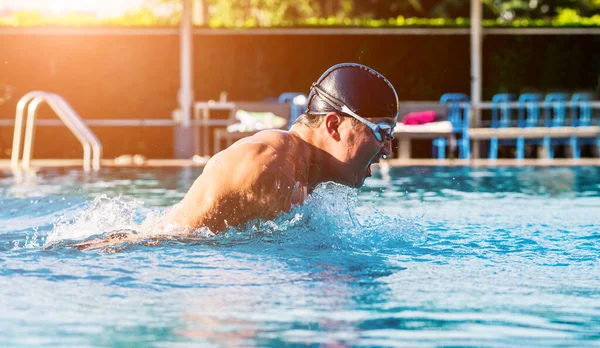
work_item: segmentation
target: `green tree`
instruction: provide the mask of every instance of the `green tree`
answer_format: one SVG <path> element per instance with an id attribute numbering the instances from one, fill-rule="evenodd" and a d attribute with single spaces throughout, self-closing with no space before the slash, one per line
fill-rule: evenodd
<path id="1" fill-rule="evenodd" d="M 267 26 L 280 25 L 287 21 L 292 21 L 311 17 L 320 16 L 322 13 L 319 0 L 193 0 L 194 6 L 201 7 L 200 11 L 203 15 L 205 21 L 211 26 L 234 26 L 238 27 L 245 26 Z M 146 5 L 151 6 L 158 4 L 171 4 L 181 10 L 180 5 L 182 0 L 146 0 Z"/>
<path id="2" fill-rule="evenodd" d="M 513 18 L 529 18 L 533 19 L 542 18 L 552 18 L 559 14 L 566 9 L 571 9 L 576 11 L 579 15 L 586 16 L 590 16 L 596 14 L 600 14 L 600 0 L 501 0 L 503 1 L 495 0 L 490 2 L 488 6 L 497 17 L 501 19 L 509 20 Z"/>
<path id="3" fill-rule="evenodd" d="M 343 1 L 350 4 L 345 7 L 352 9 L 347 14 L 361 18 L 390 18 L 400 16 L 407 17 L 446 18 L 469 17 L 471 0 L 347 0 Z M 600 0 L 481 0 L 484 6 L 484 17 L 491 19 L 498 18 L 508 20 L 515 18 L 543 18 L 554 17 L 564 9 L 575 9 L 580 16 L 591 16 L 595 14 L 600 14 Z M 344 0 L 320 0 L 322 3 L 327 2 Z"/>
<path id="4" fill-rule="evenodd" d="M 257 26 L 267 26 L 280 25 L 288 21 L 314 16 L 318 13 L 315 10 L 315 2 L 312 0 L 289 0 L 285 1 L 267 0 L 213 0 L 208 2 L 212 9 L 210 14 L 209 23 L 213 26 L 244 26 L 248 25 Z"/>
<path id="5" fill-rule="evenodd" d="M 371 19 L 386 19 L 399 17 L 444 18 L 450 18 L 469 17 L 471 0 L 194 0 L 202 3 L 211 25 L 218 26 L 237 26 L 250 25 L 267 26 L 276 25 L 289 21 L 294 21 L 316 17 L 336 17 L 340 19 L 352 19 L 356 18 Z M 484 18 L 508 21 L 518 18 L 552 18 L 559 14 L 566 9 L 572 9 L 580 16 L 591 16 L 595 14 L 600 14 L 600 0 L 481 0 L 484 6 Z M 182 0 L 146 0 L 150 3 L 160 2 L 178 4 Z"/>

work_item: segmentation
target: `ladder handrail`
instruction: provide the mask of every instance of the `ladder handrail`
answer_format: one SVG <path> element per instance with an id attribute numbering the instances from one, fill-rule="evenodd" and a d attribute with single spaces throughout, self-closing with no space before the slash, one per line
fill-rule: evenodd
<path id="1" fill-rule="evenodd" d="M 11 166 L 13 170 L 17 170 L 19 165 L 20 152 L 21 146 L 21 139 L 23 128 L 23 119 L 25 111 L 29 102 L 36 97 L 46 95 L 46 93 L 41 91 L 33 91 L 24 95 L 19 101 L 17 105 L 15 119 L 14 131 L 13 138 L 13 143 L 11 157 Z"/>
<path id="2" fill-rule="evenodd" d="M 79 130 L 87 140 L 90 144 L 92 149 L 92 170 L 99 170 L 102 150 L 102 146 L 99 140 L 96 136 L 88 127 L 83 121 L 76 111 L 72 107 L 64 98 L 58 95 L 53 94 L 56 99 L 58 103 L 67 113 L 66 114 L 71 116 Z"/>
<path id="3" fill-rule="evenodd" d="M 17 106 L 11 163 L 13 170 L 17 170 L 19 166 L 19 155 L 21 144 L 21 137 L 23 125 L 23 119 L 26 109 L 27 114 L 22 164 L 23 169 L 29 169 L 31 159 L 35 130 L 35 120 L 39 106 L 45 101 L 59 118 L 75 136 L 82 145 L 84 154 L 83 163 L 84 171 L 96 170 L 100 169 L 100 163 L 102 146 L 95 134 L 87 127 L 81 118 L 75 111 L 66 101 L 66 100 L 58 95 L 51 93 L 36 91 L 29 93 L 22 97 Z"/>
<path id="4" fill-rule="evenodd" d="M 87 139 L 80 134 L 76 126 L 71 122 L 72 120 L 63 115 L 63 110 L 58 107 L 57 106 L 52 98 L 47 98 L 47 96 L 40 96 L 33 99 L 29 105 L 27 116 L 25 134 L 23 153 L 22 166 L 25 169 L 29 169 L 34 138 L 35 124 L 35 120 L 38 108 L 43 102 L 47 102 L 53 110 L 81 143 L 83 148 L 83 163 L 84 171 L 89 171 L 91 166 L 90 162 L 91 152 L 91 147 Z"/>

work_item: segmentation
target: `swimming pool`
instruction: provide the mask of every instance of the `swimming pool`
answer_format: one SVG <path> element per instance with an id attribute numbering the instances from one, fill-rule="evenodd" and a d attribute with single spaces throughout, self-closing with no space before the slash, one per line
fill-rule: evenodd
<path id="1" fill-rule="evenodd" d="M 170 240 L 153 247 L 129 244 L 120 252 L 81 251 L 64 246 L 68 242 L 119 229 L 133 229 L 146 218 L 153 219 L 181 198 L 200 171 L 196 169 L 103 169 L 100 174 L 87 175 L 75 170 L 49 170 L 18 183 L 6 172 L 0 177 L 0 346 L 180 346 L 197 345 L 220 346 L 336 345 L 369 346 L 508 346 L 597 345 L 600 335 L 600 169 L 591 167 L 567 168 L 393 168 L 388 172 L 376 172 L 359 192 L 332 185 L 324 186 L 303 206 L 272 222 L 257 222 L 240 231 L 188 240 Z"/>

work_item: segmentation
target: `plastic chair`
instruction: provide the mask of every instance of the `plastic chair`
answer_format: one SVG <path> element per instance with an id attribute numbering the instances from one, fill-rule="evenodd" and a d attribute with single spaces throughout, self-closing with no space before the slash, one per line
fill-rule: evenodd
<path id="1" fill-rule="evenodd" d="M 491 128 L 505 128 L 513 126 L 512 109 L 507 104 L 516 100 L 516 94 L 500 93 L 493 96 L 492 101 L 492 105 L 491 112 L 492 110 Z M 490 138 L 489 159 L 498 159 L 498 149 L 499 145 L 516 145 L 516 140 L 505 140 L 499 141 L 498 138 Z"/>
<path id="2" fill-rule="evenodd" d="M 470 142 L 468 134 L 468 130 L 470 117 L 470 99 L 466 94 L 458 93 L 445 93 L 440 99 L 440 103 L 448 105 L 448 119 L 452 124 L 454 133 L 460 134 L 460 139 L 457 139 L 459 151 L 459 158 L 464 159 L 470 158 Z M 445 139 L 440 140 L 439 138 L 434 141 L 434 145 L 437 145 L 438 148 L 443 144 L 445 148 L 446 143 Z M 438 150 L 438 159 L 439 157 L 439 149 Z"/>
<path id="3" fill-rule="evenodd" d="M 522 128 L 533 127 L 539 127 L 541 120 L 541 108 L 540 104 L 543 98 L 541 94 L 535 93 L 524 93 L 519 96 L 518 101 L 518 120 L 517 125 Z M 525 139 L 522 137 L 518 137 L 516 144 L 516 159 L 524 159 Z M 527 144 L 534 144 L 538 145 L 542 143 L 542 141 L 536 139 L 527 140 Z"/>
<path id="4" fill-rule="evenodd" d="M 563 93 L 551 93 L 546 96 L 544 100 L 546 104 L 545 108 L 544 119 L 544 125 L 547 127 L 562 127 L 566 125 L 567 113 L 568 109 L 566 105 L 569 99 L 569 94 Z"/>
<path id="5" fill-rule="evenodd" d="M 561 127 L 566 126 L 568 109 L 566 104 L 569 99 L 569 94 L 565 93 L 551 93 L 546 95 L 544 100 L 546 104 L 544 115 L 544 127 Z M 543 137 L 543 145 L 549 159 L 552 159 L 554 154 L 553 151 L 553 145 L 567 144 L 570 141 L 563 139 L 553 139 L 549 137 Z"/>
<path id="6" fill-rule="evenodd" d="M 441 137 L 440 138 L 436 138 L 432 140 L 433 150 L 432 157 L 434 158 L 441 159 L 445 159 L 445 149 L 448 144 L 447 145 L 448 141 L 445 138 Z"/>
<path id="7" fill-rule="evenodd" d="M 574 93 L 571 98 L 571 102 L 574 104 L 571 107 L 571 126 L 575 127 L 582 126 L 593 126 L 593 110 L 589 103 L 594 99 L 593 94 L 589 93 Z"/>
<path id="8" fill-rule="evenodd" d="M 574 93 L 571 98 L 572 105 L 571 108 L 571 127 L 579 127 L 592 126 L 594 123 L 594 111 L 590 105 L 589 102 L 594 99 L 594 95 L 590 93 Z M 574 159 L 580 159 L 580 146 L 586 144 L 594 144 L 600 151 L 600 138 L 592 139 L 583 139 L 579 140 L 575 135 L 569 139 L 569 144 L 572 150 L 572 155 Z"/>

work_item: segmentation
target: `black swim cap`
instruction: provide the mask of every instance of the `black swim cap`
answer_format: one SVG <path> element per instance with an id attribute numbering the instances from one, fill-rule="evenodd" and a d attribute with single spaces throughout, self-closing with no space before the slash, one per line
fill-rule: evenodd
<path id="1" fill-rule="evenodd" d="M 333 66 L 323 73 L 311 89 L 308 99 L 308 104 L 307 114 L 321 114 L 335 111 L 340 112 L 341 110 L 327 101 L 320 95 L 319 90 L 343 104 L 360 116 L 368 118 L 387 117 L 398 118 L 398 97 L 392 84 L 382 75 L 371 68 L 364 65 L 353 63 L 341 63 Z"/>

